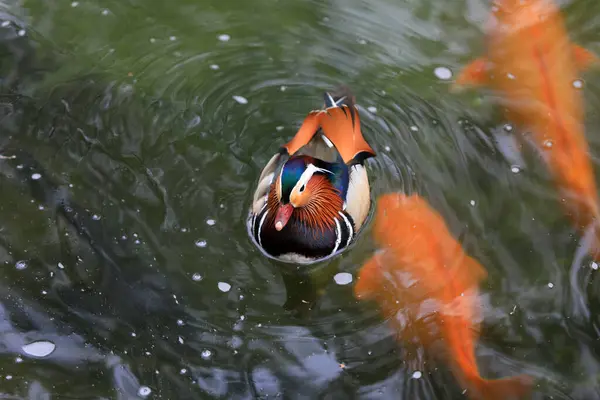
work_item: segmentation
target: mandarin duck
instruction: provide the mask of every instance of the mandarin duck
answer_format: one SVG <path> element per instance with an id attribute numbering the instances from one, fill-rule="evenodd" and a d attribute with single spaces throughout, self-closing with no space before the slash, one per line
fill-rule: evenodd
<path id="1" fill-rule="evenodd" d="M 366 159 L 375 156 L 375 152 L 363 137 L 360 126 L 360 118 L 351 93 L 347 89 L 338 94 L 325 93 L 325 104 L 323 109 L 310 112 L 291 141 L 281 147 L 278 153 L 273 156 L 264 168 L 259 178 L 248 220 L 249 233 L 256 245 L 268 256 L 283 261 L 302 264 L 317 262 L 339 253 L 351 244 L 360 230 L 370 210 L 371 202 L 368 178 L 364 163 Z"/>

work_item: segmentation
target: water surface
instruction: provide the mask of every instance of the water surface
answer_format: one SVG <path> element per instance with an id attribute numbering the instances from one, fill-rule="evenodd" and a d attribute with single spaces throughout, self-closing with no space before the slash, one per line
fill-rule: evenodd
<path id="1" fill-rule="evenodd" d="M 0 282 L 0 388 L 6 398 L 173 399 L 325 398 L 454 399 L 466 396 L 446 364 L 426 351 L 398 343 L 374 304 L 357 302 L 352 295 L 352 279 L 373 248 L 369 224 L 353 247 L 333 260 L 303 270 L 265 258 L 246 235 L 245 220 L 256 178 L 273 153 L 294 134 L 307 112 L 321 104 L 322 91 L 349 84 L 357 97 L 365 135 L 379 156 L 368 163 L 374 195 L 395 190 L 421 194 L 440 212 L 467 249 L 490 273 L 481 290 L 486 314 L 477 354 L 482 374 L 490 378 L 527 372 L 540 380 L 534 398 L 585 399 L 600 397 L 599 300 L 598 269 L 579 247 L 580 239 L 562 210 L 550 176 L 535 151 L 515 151 L 514 132 L 494 103 L 494 95 L 485 89 L 457 95 L 449 92 L 450 80 L 464 64 L 484 51 L 483 30 L 490 3 L 477 0 L 438 1 L 346 0 L 331 1 L 149 0 L 33 0 L 4 2 L 0 8 L 0 262 L 3 266 Z M 600 55 L 600 3 L 593 0 L 561 1 L 572 38 Z M 600 147 L 600 71 L 585 72 L 586 131 L 598 175 Z"/>

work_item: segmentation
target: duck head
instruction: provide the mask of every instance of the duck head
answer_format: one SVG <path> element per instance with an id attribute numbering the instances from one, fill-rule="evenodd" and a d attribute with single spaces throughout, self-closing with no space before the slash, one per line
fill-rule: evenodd
<path id="1" fill-rule="evenodd" d="M 288 223 L 293 216 L 296 221 L 317 227 L 324 228 L 333 223 L 338 211 L 342 211 L 344 201 L 341 196 L 341 192 L 334 184 L 337 175 L 332 165 L 305 155 L 291 157 L 283 166 L 269 200 L 271 210 L 275 210 L 274 226 L 277 231 L 281 231 Z"/>

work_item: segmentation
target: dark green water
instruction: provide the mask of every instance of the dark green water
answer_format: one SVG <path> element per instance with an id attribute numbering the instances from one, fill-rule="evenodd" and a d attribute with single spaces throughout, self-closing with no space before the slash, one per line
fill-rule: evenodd
<path id="1" fill-rule="evenodd" d="M 590 261 L 578 247 L 580 239 L 563 213 L 549 175 L 534 151 L 515 152 L 492 94 L 483 90 L 451 95 L 448 81 L 435 76 L 438 66 L 454 72 L 483 50 L 483 25 L 489 9 L 488 1 L 380 0 L 361 1 L 119 0 L 33 0 L 0 5 L 0 62 L 0 388 L 1 398 L 62 399 L 237 399 L 266 398 L 453 399 L 465 397 L 446 364 L 425 350 L 415 351 L 398 343 L 374 304 L 354 301 L 351 285 L 336 284 L 336 273 L 355 274 L 372 250 L 369 224 L 353 247 L 334 260 L 302 270 L 266 259 L 246 235 L 245 218 L 257 177 L 273 153 L 293 135 L 308 111 L 321 105 L 322 92 L 344 83 L 352 88 L 359 103 L 365 135 L 379 155 L 368 163 L 374 195 L 397 190 L 422 194 L 442 215 L 468 251 L 488 269 L 489 277 L 482 287 L 485 312 L 477 359 L 483 375 L 491 378 L 525 372 L 539 379 L 534 398 L 600 399 L 600 281 Z M 600 55 L 600 2 L 593 0 L 561 2 L 572 38 Z M 596 171 L 600 174 L 600 70 L 585 72 L 586 127 Z"/>

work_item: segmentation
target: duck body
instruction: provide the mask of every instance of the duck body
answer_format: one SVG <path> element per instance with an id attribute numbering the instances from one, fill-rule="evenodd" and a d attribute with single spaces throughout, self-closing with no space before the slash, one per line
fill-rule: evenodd
<path id="1" fill-rule="evenodd" d="M 362 136 L 358 111 L 355 106 L 353 97 L 347 91 L 337 95 L 325 93 L 325 108 L 310 113 L 292 140 L 281 147 L 280 151 L 272 157 L 261 173 L 254 195 L 248 221 L 249 233 L 256 245 L 268 256 L 283 261 L 303 264 L 317 262 L 341 252 L 352 243 L 367 217 L 371 203 L 368 178 L 364 163 L 366 159 L 376 155 Z"/>

